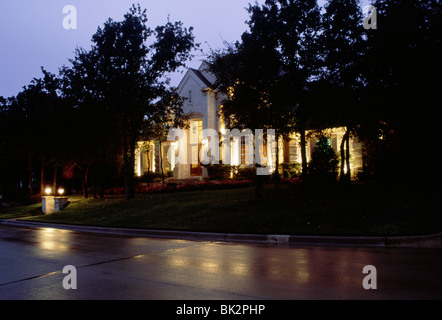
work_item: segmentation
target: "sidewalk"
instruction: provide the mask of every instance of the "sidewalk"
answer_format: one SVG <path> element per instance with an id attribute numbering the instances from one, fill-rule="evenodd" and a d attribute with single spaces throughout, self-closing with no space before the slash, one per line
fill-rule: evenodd
<path id="1" fill-rule="evenodd" d="M 122 236 L 140 237 L 202 241 L 238 242 L 247 243 L 254 243 L 297 246 L 333 246 L 356 247 L 393 247 L 416 248 L 433 248 L 442 249 L 442 233 L 432 235 L 397 237 L 352 237 L 330 236 L 311 236 L 277 235 L 241 234 L 196 232 L 157 230 L 135 229 L 100 227 L 65 225 L 23 221 L 14 219 L 0 219 L 0 225 L 20 227 L 45 228 L 50 228 L 109 235 Z"/>

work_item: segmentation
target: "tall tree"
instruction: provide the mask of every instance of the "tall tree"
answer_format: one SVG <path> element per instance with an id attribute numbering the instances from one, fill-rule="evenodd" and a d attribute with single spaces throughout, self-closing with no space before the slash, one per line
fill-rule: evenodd
<path id="1" fill-rule="evenodd" d="M 10 105 L 8 123 L 10 130 L 11 138 L 15 143 L 14 151 L 15 155 L 24 158 L 28 165 L 29 177 L 29 185 L 32 186 L 32 175 L 33 161 L 38 159 L 40 163 L 41 174 L 40 175 L 40 193 L 43 193 L 44 185 L 48 182 L 45 178 L 45 169 L 48 164 L 52 166 L 55 174 L 59 165 L 63 161 L 61 155 L 63 151 L 61 148 L 61 142 L 67 131 L 63 123 L 69 108 L 64 104 L 59 91 L 59 81 L 55 75 L 48 72 L 42 68 L 43 78 L 34 78 L 29 85 L 25 86 L 22 91 L 17 94 L 17 96 L 10 99 Z M 35 193 L 32 188 L 31 193 Z"/>
<path id="2" fill-rule="evenodd" d="M 222 111 L 227 119 L 233 119 L 235 125 L 251 128 L 272 128 L 276 130 L 277 136 L 288 137 L 292 132 L 297 131 L 301 134 L 302 159 L 303 175 L 307 174 L 306 143 L 305 131 L 310 115 L 308 101 L 309 93 L 308 88 L 310 83 L 316 79 L 319 72 L 319 44 L 316 37 L 320 31 L 320 15 L 319 8 L 314 0 L 304 1 L 268 0 L 262 5 L 255 4 L 249 7 L 250 20 L 248 22 L 250 31 L 246 32 L 242 35 L 242 42 L 229 47 L 223 52 L 214 53 L 212 60 L 212 71 L 218 76 L 218 87 L 228 98 L 224 104 Z"/>
<path id="3" fill-rule="evenodd" d="M 216 87 L 225 94 L 227 98 L 221 110 L 226 123 L 230 128 L 249 129 L 253 131 L 257 129 L 275 129 L 278 138 L 288 125 L 282 121 L 290 117 L 291 107 L 284 114 L 283 109 L 285 105 L 276 100 L 276 94 L 281 93 L 278 87 L 278 82 L 281 71 L 281 58 L 278 49 L 278 39 L 275 33 L 274 23 L 268 19 L 276 17 L 273 8 L 252 6 L 248 9 L 251 16 L 249 23 L 250 31 L 243 33 L 241 43 L 237 43 L 220 52 L 213 52 L 211 59 L 211 70 L 217 77 Z M 262 178 L 257 175 L 256 195 L 262 197 Z M 256 159 L 257 166 L 261 165 L 260 159 Z"/>
<path id="4" fill-rule="evenodd" d="M 364 98 L 367 102 L 366 121 L 361 129 L 376 148 L 374 165 L 372 167 L 378 180 L 432 181 L 438 171 L 433 169 L 438 166 L 437 157 L 427 156 L 435 150 L 434 140 L 439 134 L 439 128 L 436 104 L 438 100 L 439 83 L 434 76 L 441 73 L 441 48 L 440 41 L 441 19 L 441 1 L 378 0 L 373 2 L 377 12 L 377 29 L 368 31 L 366 65 L 367 85 Z M 411 177 L 407 174 L 411 168 L 417 168 Z M 410 165 L 410 154 L 414 162 Z"/>
<path id="5" fill-rule="evenodd" d="M 106 115 L 106 120 L 112 129 L 116 138 L 114 142 L 119 148 L 122 155 L 127 197 L 134 198 L 134 182 L 135 150 L 136 142 L 140 139 L 145 118 L 155 111 L 153 107 L 153 102 L 165 92 L 165 85 L 167 81 L 164 76 L 182 66 L 190 56 L 190 52 L 194 45 L 194 38 L 192 34 L 192 27 L 184 28 L 181 22 L 173 23 L 169 21 L 163 26 L 159 26 L 152 30 L 147 25 L 147 13 L 138 6 L 133 5 L 125 16 L 123 21 L 118 22 L 110 19 L 92 37 L 93 44 L 90 52 L 78 51 L 77 68 L 84 68 L 91 72 L 81 75 L 88 80 L 82 84 L 86 86 L 80 90 L 86 99 L 79 101 L 85 103 L 90 102 Z"/>
<path id="6" fill-rule="evenodd" d="M 164 91 L 161 99 L 152 106 L 152 112 L 145 118 L 143 131 L 142 135 L 145 141 L 156 141 L 159 145 L 159 164 L 163 182 L 164 185 L 165 179 L 163 161 L 164 156 L 163 153 L 163 142 L 167 141 L 168 133 L 171 128 L 186 128 L 188 117 L 184 115 L 183 107 L 184 99 L 177 94 L 175 88 Z"/>
<path id="7" fill-rule="evenodd" d="M 346 127 L 346 131 L 341 142 L 341 181 L 349 182 L 351 177 L 350 156 L 350 135 L 354 134 L 360 120 L 359 103 L 361 90 L 364 84 L 362 63 L 364 50 L 366 46 L 364 39 L 365 31 L 362 25 L 362 8 L 359 0 L 340 1 L 336 0 L 329 0 L 325 6 L 325 12 L 322 17 L 323 31 L 320 37 L 323 59 L 322 77 L 330 88 L 328 97 L 329 101 L 323 105 L 328 109 L 324 111 L 331 118 L 335 118 L 337 123 Z M 347 168 L 346 175 L 344 169 L 345 164 Z"/>
<path id="8" fill-rule="evenodd" d="M 320 44 L 318 41 L 318 36 L 321 31 L 320 8 L 315 0 L 300 1 L 300 0 L 270 0 L 265 3 L 277 8 L 277 26 L 279 33 L 280 50 L 282 55 L 283 67 L 283 76 L 282 80 L 286 89 L 286 93 L 285 98 L 288 105 L 292 106 L 295 116 L 295 129 L 300 135 L 300 141 L 302 165 L 302 172 L 303 182 L 307 181 L 306 131 L 308 128 L 314 114 L 312 111 L 312 92 L 311 88 L 313 84 L 318 78 L 320 70 Z"/>

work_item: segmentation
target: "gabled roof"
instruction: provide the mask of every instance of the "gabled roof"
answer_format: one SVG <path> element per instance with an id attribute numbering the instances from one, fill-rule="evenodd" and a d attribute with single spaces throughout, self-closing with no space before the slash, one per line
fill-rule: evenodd
<path id="1" fill-rule="evenodd" d="M 203 91 L 207 89 L 213 89 L 213 85 L 214 77 L 211 77 L 211 74 L 206 72 L 204 68 L 208 65 L 204 62 L 203 62 L 200 67 L 199 69 L 189 68 L 181 80 L 177 88 L 179 93 L 186 85 L 187 81 L 191 78 L 198 82 L 200 84 L 201 88 Z"/>
<path id="2" fill-rule="evenodd" d="M 196 69 L 190 68 L 191 71 L 195 73 L 198 78 L 208 87 L 206 88 L 211 88 L 213 84 L 201 73 L 202 72 Z"/>

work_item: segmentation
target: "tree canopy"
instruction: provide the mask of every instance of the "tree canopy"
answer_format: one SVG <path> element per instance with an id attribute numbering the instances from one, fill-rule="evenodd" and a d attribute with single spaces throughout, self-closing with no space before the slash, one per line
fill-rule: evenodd
<path id="1" fill-rule="evenodd" d="M 168 20 L 166 24 L 152 29 L 148 25 L 147 11 L 133 4 L 122 21 L 107 20 L 92 37 L 92 46 L 89 51 L 79 47 L 75 51 L 75 57 L 70 60 L 71 65 L 61 67 L 59 76 L 50 74 L 43 69 L 44 77 L 40 79 L 34 79 L 31 84 L 9 102 L 2 98 L 2 116 L 7 115 L 7 123 L 12 126 L 19 125 L 23 132 L 2 130 L 2 141 L 10 141 L 8 134 L 15 134 L 14 143 L 22 149 L 22 158 L 34 154 L 42 159 L 54 161 L 81 169 L 86 197 L 88 178 L 91 169 L 93 176 L 104 176 L 106 166 L 111 163 L 121 163 L 125 180 L 127 198 L 134 198 L 135 145 L 151 125 L 152 130 L 159 122 L 158 116 L 172 113 L 178 117 L 180 105 L 162 104 L 160 108 L 169 109 L 159 111 L 158 100 L 169 94 L 167 74 L 184 65 L 187 60 L 191 58 L 191 51 L 195 46 L 192 26 L 186 29 L 181 22 L 172 22 Z M 41 184 L 44 181 L 42 164 Z M 18 155 L 17 150 L 13 154 Z"/>

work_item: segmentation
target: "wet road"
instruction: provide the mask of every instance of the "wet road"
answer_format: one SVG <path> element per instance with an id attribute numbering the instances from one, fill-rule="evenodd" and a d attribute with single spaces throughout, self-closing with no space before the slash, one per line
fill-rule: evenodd
<path id="1" fill-rule="evenodd" d="M 340 248 L 292 247 L 153 239 L 109 236 L 43 228 L 39 229 L 0 226 L 0 299 L 103 299 L 107 300 L 116 299 L 133 300 L 144 299 L 167 300 L 209 300 L 213 299 L 238 300 L 273 299 L 277 300 L 294 299 L 442 299 L 442 250 L 430 249 Z M 367 265 L 374 265 L 377 271 L 377 290 L 365 290 L 362 285 L 364 277 L 363 268 Z M 63 279 L 75 275 L 61 272 L 66 265 L 76 266 L 77 289 L 66 290 L 63 286 Z"/>

